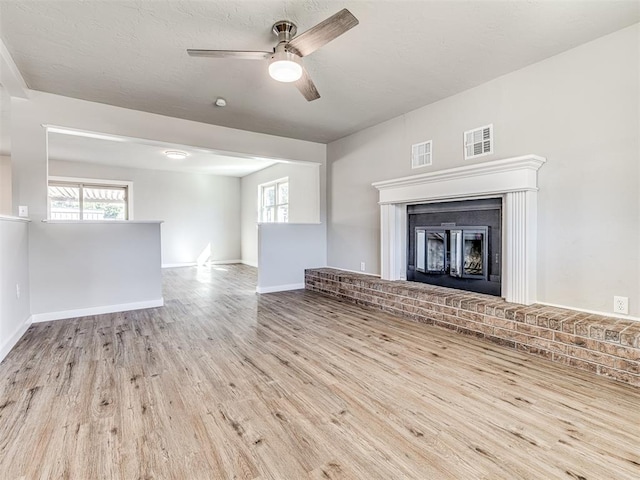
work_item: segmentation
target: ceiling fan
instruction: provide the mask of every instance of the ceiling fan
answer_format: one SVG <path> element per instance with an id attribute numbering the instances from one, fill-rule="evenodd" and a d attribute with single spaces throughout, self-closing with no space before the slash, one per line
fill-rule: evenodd
<path id="1" fill-rule="evenodd" d="M 347 9 L 343 9 L 300 35 L 296 36 L 297 28 L 292 22 L 285 20 L 276 22 L 272 28 L 273 33 L 278 36 L 278 43 L 272 52 L 260 51 L 216 50 L 192 49 L 186 50 L 189 55 L 198 57 L 227 58 L 254 60 L 269 60 L 269 75 L 276 80 L 283 82 L 292 82 L 309 102 L 321 98 L 307 71 L 302 64 L 302 57 L 307 56 L 344 33 L 358 24 L 358 20 Z"/>

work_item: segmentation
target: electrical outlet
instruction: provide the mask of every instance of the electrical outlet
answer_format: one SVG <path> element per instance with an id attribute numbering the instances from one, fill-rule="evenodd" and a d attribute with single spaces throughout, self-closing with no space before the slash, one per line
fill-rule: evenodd
<path id="1" fill-rule="evenodd" d="M 20 285 L 18 284 L 16 284 L 16 298 L 19 299 L 20 297 L 21 292 L 20 291 Z"/>
<path id="2" fill-rule="evenodd" d="M 366 262 L 361 262 L 360 265 L 360 270 L 364 272 L 366 268 L 365 263 Z"/>
<path id="3" fill-rule="evenodd" d="M 629 312 L 628 297 L 614 296 L 613 309 L 613 313 L 624 314 L 628 314 Z"/>
<path id="4" fill-rule="evenodd" d="M 18 216 L 21 217 L 25 217 L 25 218 L 29 216 L 28 207 L 29 206 L 19 206 L 18 209 Z"/>

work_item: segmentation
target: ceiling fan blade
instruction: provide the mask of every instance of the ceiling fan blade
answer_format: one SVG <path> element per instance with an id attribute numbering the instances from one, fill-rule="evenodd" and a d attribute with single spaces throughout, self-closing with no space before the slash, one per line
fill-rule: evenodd
<path id="1" fill-rule="evenodd" d="M 305 98 L 309 102 L 320 98 L 320 95 L 317 90 L 306 69 L 303 67 L 302 71 L 302 75 L 300 79 L 294 82 L 295 85 Z"/>
<path id="2" fill-rule="evenodd" d="M 301 34 L 295 37 L 289 42 L 288 47 L 295 50 L 301 56 L 306 56 L 323 46 L 357 25 L 360 22 L 346 9 L 344 9 Z"/>
<path id="3" fill-rule="evenodd" d="M 220 50 L 189 49 L 186 51 L 190 56 L 199 57 L 222 58 L 229 58 L 253 60 L 262 60 L 267 59 L 273 52 L 253 51 Z"/>

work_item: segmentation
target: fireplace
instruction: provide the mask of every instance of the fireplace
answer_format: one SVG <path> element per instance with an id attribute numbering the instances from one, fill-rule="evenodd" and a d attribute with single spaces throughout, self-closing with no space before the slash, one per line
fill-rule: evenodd
<path id="1" fill-rule="evenodd" d="M 501 296 L 501 260 L 502 198 L 485 199 L 412 205 L 407 206 L 408 224 L 407 237 L 408 241 L 406 278 L 411 281 L 415 281 L 492 295 Z"/>
<path id="2" fill-rule="evenodd" d="M 488 275 L 499 275 L 501 280 L 500 295 L 510 302 L 529 305 L 536 302 L 537 270 L 537 199 L 538 183 L 537 172 L 547 159 L 536 155 L 527 155 L 517 157 L 469 165 L 412 176 L 377 182 L 372 185 L 379 191 L 380 218 L 381 278 L 387 280 L 406 280 L 409 250 L 408 206 L 425 203 L 498 198 L 502 200 L 501 245 L 500 266 Z M 460 226 L 474 226 L 472 223 Z"/>

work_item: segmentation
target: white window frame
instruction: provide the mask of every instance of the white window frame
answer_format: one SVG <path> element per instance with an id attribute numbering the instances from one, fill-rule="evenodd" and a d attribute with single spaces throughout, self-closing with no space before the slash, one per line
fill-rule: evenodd
<path id="1" fill-rule="evenodd" d="M 284 183 L 289 184 L 289 177 L 284 177 L 279 179 L 258 185 L 258 215 L 259 223 L 289 223 L 289 214 L 286 222 L 277 222 L 277 215 L 278 207 L 285 206 L 289 207 L 289 201 L 280 204 L 278 194 L 278 185 Z M 268 221 L 263 218 L 263 211 L 267 206 L 263 205 L 264 193 L 264 189 L 275 185 L 275 203 L 272 207 L 274 208 L 274 219 L 272 222 Z M 291 192 L 289 190 L 288 200 Z M 288 214 L 290 213 L 289 208 L 288 209 Z"/>
<path id="2" fill-rule="evenodd" d="M 489 155 L 494 153 L 494 124 L 489 124 L 479 127 L 478 127 L 465 131 L 463 135 L 463 142 L 464 156 L 465 160 L 479 158 L 484 156 Z M 487 128 L 489 128 L 490 134 L 489 138 L 490 146 L 489 151 L 474 155 L 467 155 L 467 134 L 480 130 L 482 131 Z M 483 139 L 481 143 L 484 143 L 484 139 Z"/>
<path id="3" fill-rule="evenodd" d="M 48 176 L 47 187 L 48 188 L 50 182 L 60 182 L 74 184 L 81 184 L 89 186 L 102 186 L 107 187 L 111 186 L 116 187 L 125 187 L 127 190 L 127 216 L 126 220 L 134 220 L 133 213 L 134 213 L 133 204 L 133 182 L 129 181 L 115 180 L 88 178 L 73 177 L 53 176 Z M 47 217 L 50 221 L 50 200 L 47 193 Z M 103 221 L 106 223 L 112 223 L 114 220 L 83 220 L 81 219 L 77 222 L 96 221 Z"/>

